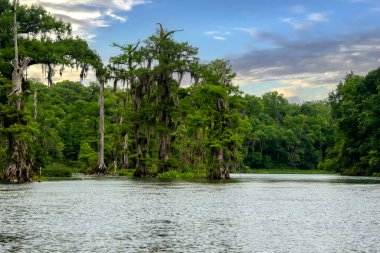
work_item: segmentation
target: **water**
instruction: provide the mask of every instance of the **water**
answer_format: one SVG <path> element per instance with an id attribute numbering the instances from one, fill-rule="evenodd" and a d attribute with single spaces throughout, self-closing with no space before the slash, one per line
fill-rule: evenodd
<path id="1" fill-rule="evenodd" d="M 36 183 L 20 185 L 0 185 L 0 252 L 380 252 L 380 185 L 360 178 L 355 178 L 347 183 L 346 178 L 332 175 L 234 175 L 236 182 L 211 184 L 203 182 L 164 182 L 156 180 L 137 180 L 116 178 Z"/>

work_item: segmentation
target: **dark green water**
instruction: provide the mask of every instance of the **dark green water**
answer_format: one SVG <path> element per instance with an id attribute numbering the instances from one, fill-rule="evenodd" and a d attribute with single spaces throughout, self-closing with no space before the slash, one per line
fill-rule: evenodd
<path id="1" fill-rule="evenodd" d="M 380 180 L 375 181 L 364 178 L 348 178 L 332 175 L 234 175 L 236 183 L 226 183 L 212 184 L 192 182 L 167 182 L 109 178 L 78 181 L 65 181 L 36 183 L 20 185 L 0 185 L 0 252 L 378 252 L 380 248 L 380 184 Z"/>

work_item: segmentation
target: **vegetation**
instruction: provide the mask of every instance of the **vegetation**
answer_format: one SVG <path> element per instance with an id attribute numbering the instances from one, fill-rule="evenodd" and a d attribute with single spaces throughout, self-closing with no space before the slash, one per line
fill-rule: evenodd
<path id="1" fill-rule="evenodd" d="M 291 104 L 281 95 L 276 92 L 269 92 L 260 97 L 242 94 L 234 83 L 235 74 L 227 61 L 218 59 L 204 65 L 198 58 L 197 49 L 188 44 L 174 40 L 175 31 L 167 31 L 159 24 L 157 32 L 143 41 L 134 44 L 114 45 L 120 49 L 120 54 L 111 58 L 109 66 L 104 66 L 96 53 L 90 49 L 85 41 L 71 36 L 71 25 L 51 17 L 42 7 L 28 7 L 0 0 L 0 18 L 3 25 L 0 30 L 0 166 L 4 181 L 21 182 L 31 180 L 33 171 L 37 172 L 41 166 L 44 176 L 71 175 L 71 168 L 87 173 L 133 175 L 138 177 L 155 176 L 164 178 L 203 177 L 215 179 L 228 179 L 231 171 L 265 172 L 269 169 L 314 173 L 316 169 L 353 175 L 378 175 L 380 171 L 380 96 L 380 69 L 371 72 L 365 77 L 349 74 L 330 96 L 328 101 L 308 102 L 301 104 Z M 60 66 L 60 72 L 66 67 L 80 67 L 83 79 L 91 67 L 96 73 L 97 81 L 85 87 L 79 82 L 64 81 L 53 85 L 52 78 L 55 72 L 55 66 Z M 42 64 L 46 69 L 48 86 L 28 79 L 24 71 L 33 64 Z M 112 87 L 106 85 L 109 81 L 113 82 Z"/>
<path id="2" fill-rule="evenodd" d="M 55 66 L 60 66 L 60 74 L 66 66 L 81 68 L 81 78 L 85 77 L 89 67 L 100 61 L 95 52 L 89 48 L 85 41 L 71 36 L 71 25 L 51 17 L 42 7 L 19 5 L 17 0 L 11 2 L 0 0 L 0 18 L 2 26 L 0 30 L 0 40 L 1 50 L 0 54 L 1 96 L 1 127 L 2 147 L 6 147 L 7 154 L 5 158 L 4 179 L 10 182 L 31 181 L 33 167 L 36 167 L 36 156 L 38 147 L 34 148 L 39 130 L 37 125 L 29 124 L 28 114 L 25 108 L 25 99 L 27 93 L 36 92 L 29 89 L 25 75 L 27 68 L 33 65 L 40 64 L 46 68 L 49 86 L 52 86 L 52 78 L 55 73 Z M 36 109 L 33 117 L 37 116 Z"/>
<path id="3" fill-rule="evenodd" d="M 44 177 L 71 177 L 72 173 L 73 173 L 72 169 L 62 164 L 55 163 L 51 163 L 53 164 L 50 164 L 42 170 L 41 171 L 41 175 Z"/>
<path id="4" fill-rule="evenodd" d="M 364 77 L 351 73 L 346 76 L 344 82 L 340 83 L 335 91 L 331 93 L 329 99 L 332 110 L 332 115 L 336 128 L 336 132 L 334 136 L 334 144 L 328 151 L 328 158 L 325 162 L 321 163 L 320 168 L 327 169 L 334 169 L 341 173 L 348 175 L 378 175 L 380 171 L 380 68 L 370 72 Z"/>

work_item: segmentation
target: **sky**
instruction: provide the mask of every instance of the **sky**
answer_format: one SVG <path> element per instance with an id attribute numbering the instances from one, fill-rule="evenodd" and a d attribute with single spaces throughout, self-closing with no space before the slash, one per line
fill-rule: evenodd
<path id="1" fill-rule="evenodd" d="M 113 42 L 121 44 L 135 43 L 146 38 L 155 32 L 158 22 L 170 30 L 184 29 L 173 37 L 178 41 L 186 41 L 199 49 L 199 56 L 205 63 L 214 59 L 227 59 L 238 76 L 235 81 L 245 93 L 260 96 L 266 92 L 277 91 L 285 96 L 289 101 L 299 103 L 305 101 L 325 99 L 341 80 L 351 71 L 363 75 L 380 66 L 380 0 L 272 0 L 268 1 L 256 0 L 112 0 L 20 0 L 20 4 L 38 4 L 46 8 L 52 15 L 72 23 L 74 33 L 86 39 L 92 48 L 98 52 L 106 63 L 111 56 L 119 54 L 118 49 L 111 46 Z"/>

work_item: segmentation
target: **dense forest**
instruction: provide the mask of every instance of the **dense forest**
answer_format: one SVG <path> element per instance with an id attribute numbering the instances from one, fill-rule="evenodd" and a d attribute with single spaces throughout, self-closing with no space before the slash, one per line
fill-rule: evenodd
<path id="1" fill-rule="evenodd" d="M 185 42 L 178 42 L 174 38 L 178 31 L 165 29 L 159 24 L 156 32 L 143 41 L 123 45 L 113 44 L 121 51 L 104 65 L 96 52 L 90 49 L 86 41 L 72 35 L 70 24 L 54 18 L 41 7 L 28 7 L 4 0 L 0 0 L 0 136 L 0 166 L 3 180 L 10 182 L 30 181 L 39 169 L 47 171 L 52 168 L 98 174 L 121 173 L 132 170 L 135 177 L 153 176 L 174 173 L 186 173 L 194 177 L 206 177 L 214 179 L 229 179 L 229 172 L 244 171 L 260 168 L 296 168 L 304 170 L 321 169 L 352 175 L 378 175 L 380 171 L 380 69 L 370 72 L 365 77 L 349 73 L 325 101 L 307 102 L 300 104 L 291 104 L 280 94 L 271 91 L 260 97 L 243 94 L 234 83 L 235 74 L 227 61 L 218 59 L 204 64 L 197 55 L 197 49 Z M 78 68 L 82 80 L 90 70 L 95 72 L 97 81 L 84 86 L 81 82 L 64 81 L 56 84 L 52 81 L 56 71 L 62 73 L 67 68 Z M 28 67 L 39 64 L 43 67 L 48 79 L 48 86 L 25 75 Z"/>

